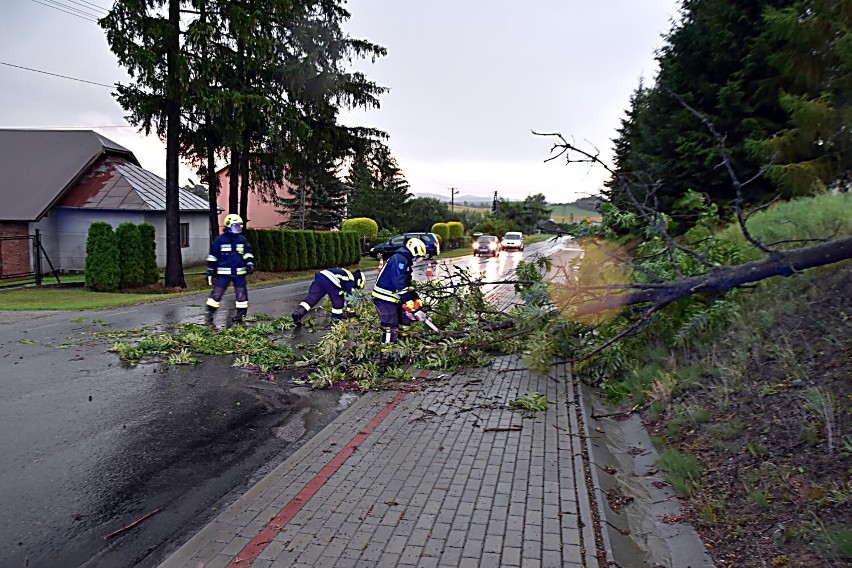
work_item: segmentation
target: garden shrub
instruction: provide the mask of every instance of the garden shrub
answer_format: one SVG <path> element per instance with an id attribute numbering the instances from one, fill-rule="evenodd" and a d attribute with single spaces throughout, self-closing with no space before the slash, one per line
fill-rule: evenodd
<path id="1" fill-rule="evenodd" d="M 120 288 L 134 288 L 142 286 L 145 280 L 144 267 L 144 256 L 139 229 L 135 224 L 127 222 L 119 225 L 115 231 L 115 236 L 118 248 L 118 262 L 120 274 Z"/>
<path id="2" fill-rule="evenodd" d="M 94 291 L 115 291 L 120 285 L 121 277 L 118 257 L 119 251 L 116 237 L 111 224 L 104 222 L 94 222 L 89 227 L 86 246 L 85 273 L 85 286 Z"/>
<path id="3" fill-rule="evenodd" d="M 159 282 L 159 269 L 157 264 L 156 251 L 156 234 L 155 227 L 148 223 L 142 223 L 138 225 L 143 251 L 143 260 L 144 284 L 153 284 Z"/>

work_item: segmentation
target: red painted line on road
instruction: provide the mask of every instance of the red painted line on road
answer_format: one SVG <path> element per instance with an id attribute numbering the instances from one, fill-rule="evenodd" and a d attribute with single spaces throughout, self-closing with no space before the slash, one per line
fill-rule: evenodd
<path id="1" fill-rule="evenodd" d="M 391 412 L 398 403 L 406 396 L 407 392 L 400 392 L 363 428 L 353 437 L 347 445 L 330 460 L 328 464 L 309 481 L 299 492 L 242 550 L 229 564 L 227 568 L 245 568 L 251 564 L 275 537 L 295 516 L 301 509 L 324 485 L 355 451 L 358 446 L 362 443 Z M 429 372 L 424 370 L 419 373 L 418 378 L 425 376 Z"/>

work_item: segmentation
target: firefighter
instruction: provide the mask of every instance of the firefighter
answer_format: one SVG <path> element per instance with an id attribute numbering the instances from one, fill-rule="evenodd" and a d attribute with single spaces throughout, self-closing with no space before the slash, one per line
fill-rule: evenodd
<path id="1" fill-rule="evenodd" d="M 230 282 L 234 284 L 236 315 L 233 320 L 240 323 L 246 316 L 248 307 L 248 299 L 246 275 L 254 273 L 254 258 L 247 240 L 241 233 L 243 222 L 240 216 L 235 214 L 228 214 L 223 221 L 224 228 L 222 234 L 216 237 L 211 245 L 210 252 L 207 258 L 207 269 L 208 283 L 213 283 L 213 288 L 206 302 L 207 308 L 206 321 L 212 325 L 215 312 L 220 306 L 220 301 Z"/>
<path id="2" fill-rule="evenodd" d="M 379 274 L 372 293 L 373 300 L 378 312 L 380 321 L 383 331 L 383 339 L 385 343 L 394 343 L 398 339 L 400 324 L 404 327 L 409 325 L 413 322 L 404 311 L 403 305 L 410 300 L 419 300 L 419 296 L 412 287 L 412 270 L 415 262 L 425 258 L 427 253 L 425 244 L 418 238 L 411 238 L 390 257 Z"/>
<path id="3" fill-rule="evenodd" d="M 309 289 L 307 297 L 303 300 L 292 315 L 293 322 L 298 326 L 311 308 L 318 304 L 323 297 L 328 295 L 332 305 L 331 314 L 332 319 L 339 320 L 344 317 L 344 311 L 345 297 L 355 289 L 363 289 L 366 281 L 365 277 L 360 270 L 349 271 L 343 268 L 329 268 L 316 273 L 313 281 Z"/>

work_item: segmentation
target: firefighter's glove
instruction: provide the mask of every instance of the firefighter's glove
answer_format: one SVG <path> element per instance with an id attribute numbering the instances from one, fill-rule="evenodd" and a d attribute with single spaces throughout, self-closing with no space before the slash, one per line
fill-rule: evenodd
<path id="1" fill-rule="evenodd" d="M 254 270 L 254 265 L 252 262 L 248 262 L 247 265 L 246 264 L 248 274 L 253 274 Z"/>

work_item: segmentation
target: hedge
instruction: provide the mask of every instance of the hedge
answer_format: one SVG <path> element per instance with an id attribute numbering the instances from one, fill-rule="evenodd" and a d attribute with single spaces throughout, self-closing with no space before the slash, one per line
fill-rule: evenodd
<path id="1" fill-rule="evenodd" d="M 116 236 L 111 225 L 106 222 L 94 222 L 89 227 L 86 246 L 85 273 L 85 286 L 95 291 L 104 291 L 108 292 L 116 290 L 120 286 L 121 276 L 119 265 L 119 249 Z"/>

